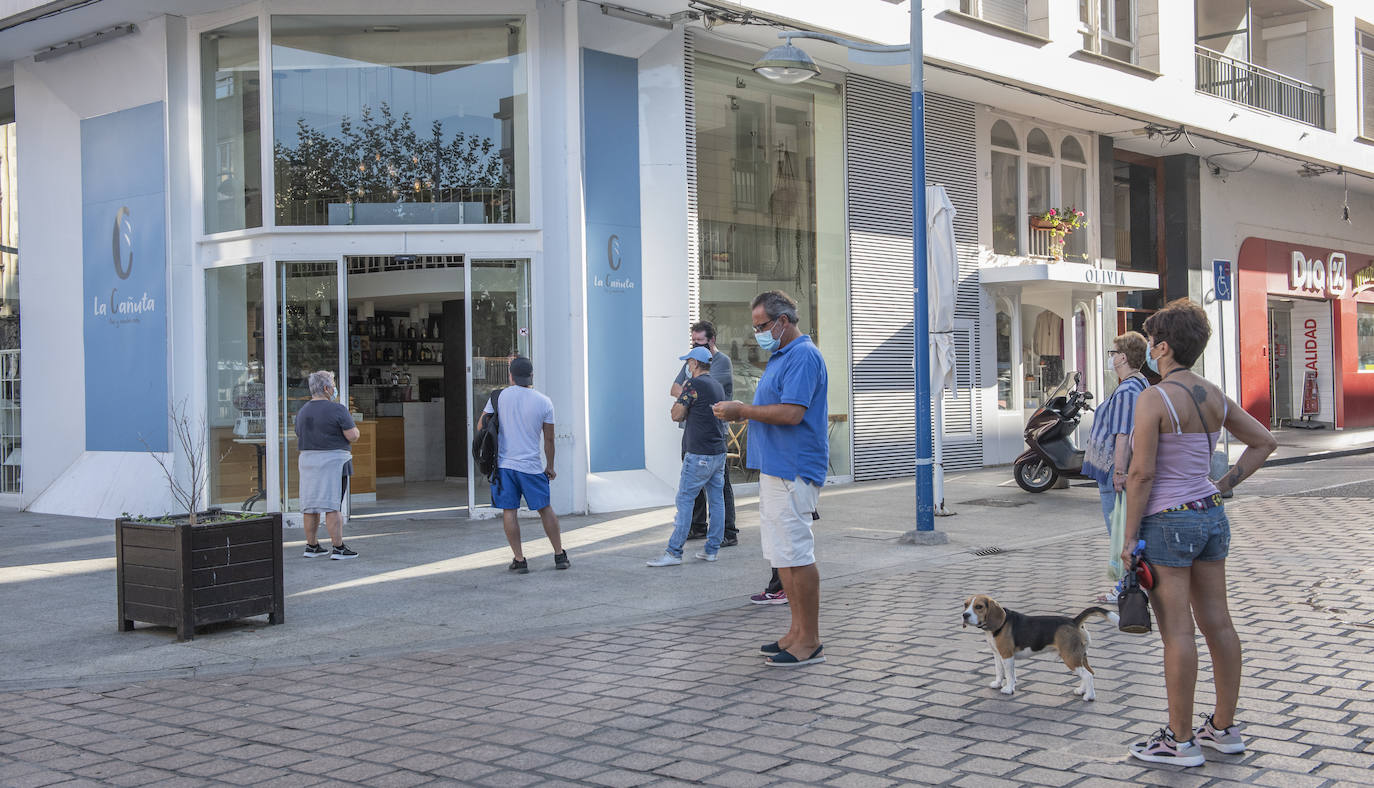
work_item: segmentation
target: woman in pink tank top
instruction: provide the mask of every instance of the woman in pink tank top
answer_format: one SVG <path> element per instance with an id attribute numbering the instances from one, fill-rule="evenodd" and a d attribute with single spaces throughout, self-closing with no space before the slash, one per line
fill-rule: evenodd
<path id="1" fill-rule="evenodd" d="M 1213 384 L 1190 370 L 1210 340 L 1211 328 L 1203 308 L 1189 299 L 1177 299 L 1151 316 L 1143 326 L 1150 343 L 1147 360 L 1162 375 L 1161 383 L 1141 394 L 1137 403 L 1127 486 L 1124 560 L 1128 563 L 1137 538 L 1145 541 L 1145 556 L 1156 577 L 1150 600 L 1162 638 L 1169 724 L 1148 740 L 1131 746 L 1129 754 L 1142 760 L 1184 766 L 1203 765 L 1202 745 L 1230 754 L 1245 751 L 1235 718 L 1241 671 L 1241 646 L 1229 614 L 1225 568 L 1231 533 L 1220 497 L 1258 469 L 1277 446 L 1271 433 Z M 1216 701 L 1214 710 L 1196 730 L 1192 723 L 1198 661 L 1193 618 L 1204 633 L 1213 664 Z M 1221 479 L 1209 480 L 1210 458 L 1223 427 L 1248 447 Z"/>

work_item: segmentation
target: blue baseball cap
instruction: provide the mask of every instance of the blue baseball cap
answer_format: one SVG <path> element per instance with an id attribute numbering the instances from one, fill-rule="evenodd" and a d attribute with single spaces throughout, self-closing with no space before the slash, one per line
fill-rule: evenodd
<path id="1" fill-rule="evenodd" d="M 696 346 L 686 355 L 679 357 L 679 360 L 695 360 L 703 364 L 709 365 L 713 356 L 708 348 L 701 346 Z"/>

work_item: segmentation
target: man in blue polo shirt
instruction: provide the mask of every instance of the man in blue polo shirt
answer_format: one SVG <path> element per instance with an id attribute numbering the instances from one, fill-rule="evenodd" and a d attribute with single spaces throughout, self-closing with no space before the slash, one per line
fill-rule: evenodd
<path id="1" fill-rule="evenodd" d="M 749 420 L 747 467 L 759 470 L 760 534 L 764 555 L 779 572 L 791 610 L 791 627 L 778 641 L 760 647 L 769 666 L 796 666 L 825 661 L 818 631 L 819 584 L 811 522 L 828 467 L 828 442 L 827 371 L 819 349 L 797 326 L 796 302 L 779 290 L 759 294 L 751 304 L 756 342 L 770 357 L 751 406 L 737 401 L 718 403 L 713 410 L 723 421 Z"/>

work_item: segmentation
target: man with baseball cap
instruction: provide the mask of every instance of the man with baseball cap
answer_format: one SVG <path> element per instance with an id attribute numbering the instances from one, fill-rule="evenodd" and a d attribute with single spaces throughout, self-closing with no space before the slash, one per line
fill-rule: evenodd
<path id="1" fill-rule="evenodd" d="M 553 549 L 556 569 L 569 569 L 570 561 L 561 544 L 559 521 L 551 506 L 550 483 L 556 476 L 554 469 L 554 408 L 551 399 L 532 388 L 534 370 L 529 359 L 517 356 L 509 362 L 510 387 L 498 391 L 497 407 L 499 424 L 497 462 L 497 482 L 492 489 L 493 506 L 502 509 L 504 531 L 514 555 L 508 571 L 526 575 L 529 570 L 523 552 L 517 515 L 522 496 L 530 510 L 537 511 Z M 495 410 L 490 399 L 484 409 L 483 422 Z M 541 442 L 544 458 L 541 463 Z"/>
<path id="2" fill-rule="evenodd" d="M 681 565 L 696 496 L 704 488 L 707 494 L 709 521 L 706 543 L 696 558 L 706 561 L 715 561 L 722 542 L 724 529 L 724 502 L 723 497 L 726 449 L 724 426 L 714 415 L 712 406 L 725 399 L 723 387 L 710 375 L 712 355 L 707 347 L 693 347 L 681 360 L 686 362 L 688 374 L 670 411 L 672 420 L 685 423 L 684 453 L 676 505 L 673 534 L 663 555 L 646 563 L 651 567 Z"/>

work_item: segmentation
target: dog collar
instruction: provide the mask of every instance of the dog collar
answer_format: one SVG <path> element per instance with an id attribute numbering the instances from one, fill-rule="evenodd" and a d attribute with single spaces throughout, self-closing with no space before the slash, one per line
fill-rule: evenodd
<path id="1" fill-rule="evenodd" d="M 1006 624 L 1006 620 L 1004 620 L 1003 624 L 998 627 L 997 629 L 992 631 L 991 634 L 994 638 L 995 637 L 1000 634 L 1000 633 Z"/>

